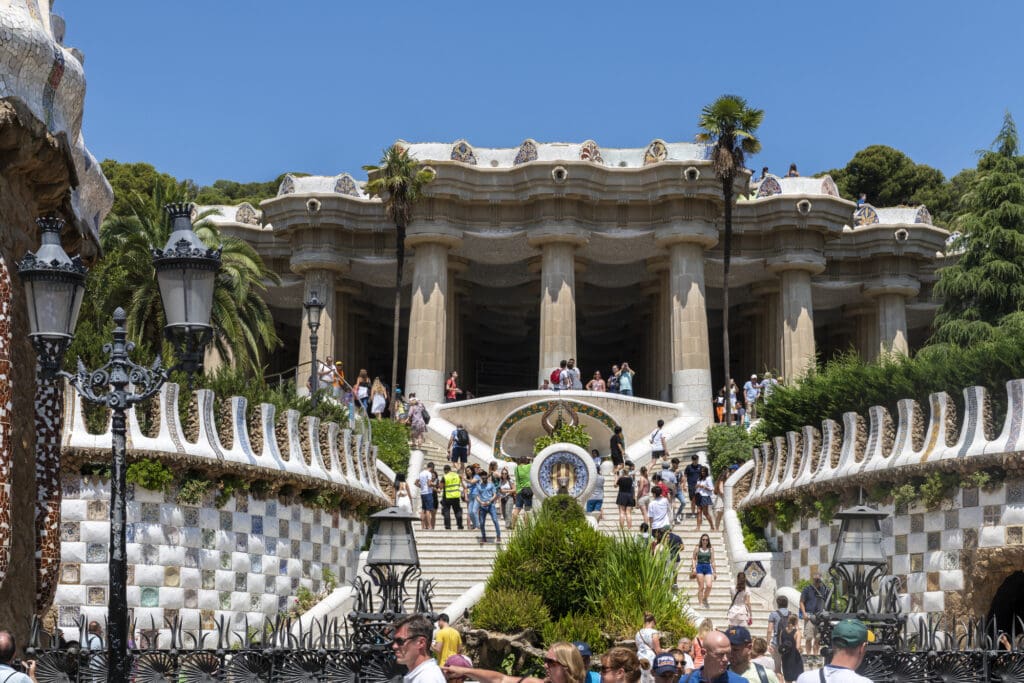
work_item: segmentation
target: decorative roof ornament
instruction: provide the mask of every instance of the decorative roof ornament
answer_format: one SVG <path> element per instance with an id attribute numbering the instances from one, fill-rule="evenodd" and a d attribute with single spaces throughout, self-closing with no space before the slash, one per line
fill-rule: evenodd
<path id="1" fill-rule="evenodd" d="M 840 194 L 834 181 L 828 174 L 822 178 L 821 190 L 822 194 L 834 197 L 840 197 Z"/>
<path id="2" fill-rule="evenodd" d="M 235 215 L 235 221 L 239 223 L 251 225 L 260 225 L 260 222 L 254 207 L 250 204 L 246 202 L 238 206 Z"/>
<path id="3" fill-rule="evenodd" d="M 645 166 L 655 164 L 664 161 L 667 157 L 667 147 L 663 140 L 657 139 L 650 143 L 645 152 L 643 164 Z"/>
<path id="4" fill-rule="evenodd" d="M 782 194 L 781 186 L 777 178 L 769 175 L 762 180 L 759 186 L 756 194 L 756 198 L 762 198 Z"/>
<path id="5" fill-rule="evenodd" d="M 589 161 L 600 164 L 604 164 L 600 149 L 596 142 L 592 140 L 588 140 L 581 144 L 580 155 L 580 160 Z"/>
<path id="6" fill-rule="evenodd" d="M 477 159 L 471 145 L 464 140 L 459 140 L 453 145 L 451 155 L 451 160 L 473 165 L 477 165 Z"/>
<path id="7" fill-rule="evenodd" d="M 362 196 L 354 180 L 349 174 L 345 173 L 338 177 L 334 188 L 334 192 L 340 194 L 358 197 Z"/>
<path id="8" fill-rule="evenodd" d="M 923 205 L 918 208 L 915 218 L 915 223 L 933 224 L 933 219 L 929 211 L 926 206 Z"/>
<path id="9" fill-rule="evenodd" d="M 514 160 L 512 165 L 518 165 L 529 162 L 536 161 L 538 157 L 538 150 L 535 141 L 531 139 L 527 139 L 522 143 Z"/>
<path id="10" fill-rule="evenodd" d="M 871 225 L 879 223 L 879 217 L 877 212 L 870 204 L 863 204 L 853 213 L 854 223 L 856 227 Z"/>
<path id="11" fill-rule="evenodd" d="M 294 179 L 291 174 L 286 174 L 281 183 L 278 190 L 278 195 L 285 195 L 295 193 L 295 186 Z"/>

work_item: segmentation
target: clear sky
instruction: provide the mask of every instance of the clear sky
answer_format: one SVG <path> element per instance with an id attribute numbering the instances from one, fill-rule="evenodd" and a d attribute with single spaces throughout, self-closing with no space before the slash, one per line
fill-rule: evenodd
<path id="1" fill-rule="evenodd" d="M 976 150 L 990 146 L 1006 109 L 1024 118 L 1024 91 L 1019 53 L 1024 2 L 970 2 L 663 2 L 393 2 L 225 0 L 59 0 L 54 9 L 67 19 L 66 44 L 83 50 L 88 87 L 84 127 L 87 144 L 98 158 L 150 162 L 163 171 L 204 184 L 219 178 L 262 182 L 288 170 L 332 175 L 346 170 L 363 179 L 362 164 L 375 163 L 391 141 L 453 141 L 463 137 L 475 146 L 514 147 L 528 137 L 542 142 L 595 140 L 603 147 L 644 147 L 651 139 L 692 140 L 700 108 L 725 92 L 739 94 L 767 112 L 760 133 L 765 150 L 748 163 L 781 173 L 794 161 L 805 175 L 845 164 L 856 151 L 870 144 L 889 144 L 949 175 L 976 163 Z"/>

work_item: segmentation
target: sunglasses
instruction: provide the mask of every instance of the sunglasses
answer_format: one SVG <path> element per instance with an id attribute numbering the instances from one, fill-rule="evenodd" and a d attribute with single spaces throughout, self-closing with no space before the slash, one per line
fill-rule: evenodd
<path id="1" fill-rule="evenodd" d="M 561 662 L 553 658 L 545 657 L 543 661 L 546 666 L 562 666 Z"/>
<path id="2" fill-rule="evenodd" d="M 406 638 L 395 637 L 392 642 L 399 647 L 403 646 L 407 643 L 416 638 L 426 637 L 424 636 L 411 636 Z"/>

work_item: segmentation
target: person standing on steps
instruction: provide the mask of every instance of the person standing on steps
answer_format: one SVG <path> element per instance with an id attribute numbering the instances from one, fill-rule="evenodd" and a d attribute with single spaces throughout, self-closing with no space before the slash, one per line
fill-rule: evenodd
<path id="1" fill-rule="evenodd" d="M 442 502 L 442 512 L 445 530 L 451 530 L 451 514 L 454 513 L 456 523 L 459 530 L 463 529 L 461 501 L 465 493 L 465 487 L 461 477 L 457 472 L 453 472 L 451 466 L 447 464 L 444 467 L 444 474 L 442 478 L 443 495 Z"/>
<path id="2" fill-rule="evenodd" d="M 868 630 L 862 621 L 854 619 L 848 619 L 839 622 L 833 629 L 831 639 L 833 654 L 831 662 L 819 670 L 806 671 L 798 677 L 796 683 L 820 683 L 821 679 L 829 683 L 873 683 L 869 679 L 854 672 L 860 666 L 866 653 L 867 643 L 875 642 L 875 637 L 872 631 Z"/>
<path id="3" fill-rule="evenodd" d="M 462 472 L 466 464 L 471 453 L 471 439 L 463 424 L 459 423 L 451 434 L 447 446 L 448 457 L 455 467 L 458 472 Z"/>
<path id="4" fill-rule="evenodd" d="M 664 426 L 664 420 L 659 419 L 655 430 L 650 435 L 649 440 L 651 447 L 651 463 L 652 467 L 657 466 L 664 456 L 667 451 L 667 441 L 663 430 Z"/>
<path id="5" fill-rule="evenodd" d="M 727 615 L 730 626 L 750 626 L 752 623 L 752 615 L 749 592 L 747 589 L 745 572 L 738 572 L 736 578 L 736 583 L 730 606 Z"/>
<path id="6" fill-rule="evenodd" d="M 603 518 L 603 509 L 605 478 L 601 473 L 601 460 L 598 452 L 595 448 L 592 452 L 593 453 L 596 472 L 595 485 L 590 497 L 586 502 L 585 510 L 586 514 L 597 513 L 597 521 L 599 525 Z"/>
<path id="7" fill-rule="evenodd" d="M 709 608 L 709 599 L 715 576 L 714 565 L 714 555 L 709 536 L 707 533 L 701 535 L 697 546 L 694 551 L 691 569 L 691 578 L 696 579 L 698 587 L 698 603 L 703 605 L 705 609 Z"/>
<path id="8" fill-rule="evenodd" d="M 576 360 L 573 358 L 569 358 L 567 364 L 567 370 L 570 376 L 569 381 L 569 389 L 574 390 L 583 390 L 583 385 L 581 379 L 581 374 L 580 370 L 576 365 Z"/>
<path id="9" fill-rule="evenodd" d="M 818 631 L 813 616 L 825 608 L 825 597 L 827 590 L 822 580 L 821 573 L 816 573 L 813 578 L 812 582 L 801 591 L 799 608 L 801 615 L 804 620 L 804 635 L 805 654 L 816 654 L 818 649 Z"/>
<path id="10" fill-rule="evenodd" d="M 633 377 L 635 373 L 630 367 L 628 362 L 623 362 L 617 374 L 618 380 L 618 393 L 627 396 L 634 396 L 633 383 Z"/>
<path id="11" fill-rule="evenodd" d="M 710 471 L 707 467 L 701 466 L 701 477 L 697 483 L 697 503 L 698 507 L 697 520 L 697 531 L 700 531 L 701 527 L 702 517 L 707 519 L 712 532 L 716 530 L 716 526 L 713 518 L 711 514 L 711 510 L 714 503 L 714 483 L 710 475 Z"/>
<path id="12" fill-rule="evenodd" d="M 777 609 L 770 613 L 768 619 L 768 625 L 766 637 L 769 643 L 769 652 L 776 664 L 775 669 L 777 672 L 782 671 L 782 662 L 779 651 L 779 636 L 786 623 L 791 613 L 788 607 L 788 597 L 781 595 L 776 598 Z"/>
<path id="13" fill-rule="evenodd" d="M 452 370 L 447 379 L 445 385 L 445 402 L 455 402 L 463 392 L 458 386 L 458 371 Z"/>
<path id="14" fill-rule="evenodd" d="M 436 482 L 437 477 L 434 468 L 434 463 L 428 462 L 425 469 L 420 472 L 417 479 L 420 493 L 421 507 L 420 517 L 422 529 L 429 530 L 434 528 L 436 520 L 437 499 L 435 494 Z"/>
<path id="15" fill-rule="evenodd" d="M 691 504 L 691 513 L 696 517 L 697 511 L 697 484 L 701 477 L 701 467 L 698 454 L 691 455 L 691 463 L 684 468 L 683 473 L 687 484 L 688 494 Z"/>
<path id="16" fill-rule="evenodd" d="M 461 634 L 455 629 L 450 626 L 450 619 L 447 614 L 443 613 L 437 617 L 437 625 L 438 629 L 435 634 L 431 649 L 435 653 L 438 663 L 442 664 L 447 661 L 449 657 L 458 653 L 462 646 Z"/>
<path id="17" fill-rule="evenodd" d="M 532 465 L 526 458 L 524 461 L 519 463 L 515 469 L 515 486 L 516 492 L 511 527 L 514 528 L 517 520 L 523 510 L 529 512 L 532 508 L 532 503 L 533 495 L 530 477 Z"/>
<path id="18" fill-rule="evenodd" d="M 621 468 L 624 467 L 624 456 L 625 448 L 624 439 L 621 426 L 616 425 L 613 430 L 613 434 L 610 440 L 610 456 L 613 467 L 613 475 L 618 475 Z"/>
<path id="19" fill-rule="evenodd" d="M 656 486 L 652 488 L 652 499 L 648 507 L 648 512 L 650 520 L 650 526 L 652 535 L 656 542 L 660 542 L 663 536 L 671 527 L 671 508 L 669 500 L 663 494 L 663 490 L 661 486 Z"/>
<path id="20" fill-rule="evenodd" d="M 731 648 L 730 657 L 730 670 L 740 676 L 749 683 L 780 683 L 774 671 L 767 669 L 762 665 L 751 660 L 752 650 L 752 638 L 748 629 L 743 626 L 732 626 L 724 632 L 729 640 Z"/>
<path id="21" fill-rule="evenodd" d="M 486 524 L 488 517 L 493 521 L 495 531 L 496 543 L 501 544 L 501 527 L 499 523 L 497 508 L 497 489 L 494 482 L 490 478 L 487 473 L 480 473 L 480 482 L 476 488 L 476 503 L 478 514 L 477 524 L 481 533 L 481 543 L 487 543 Z"/>

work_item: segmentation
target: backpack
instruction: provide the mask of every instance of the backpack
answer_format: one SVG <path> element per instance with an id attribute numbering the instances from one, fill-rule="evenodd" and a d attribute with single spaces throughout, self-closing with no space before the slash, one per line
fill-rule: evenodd
<path id="1" fill-rule="evenodd" d="M 461 428 L 456 430 L 455 435 L 455 442 L 457 446 L 464 447 L 468 446 L 470 442 L 470 438 L 467 431 L 463 428 Z"/>
<path id="2" fill-rule="evenodd" d="M 561 372 L 560 368 L 555 368 L 552 372 L 550 376 L 550 380 L 551 384 L 556 385 L 560 385 L 561 380 L 560 377 Z"/>
<path id="3" fill-rule="evenodd" d="M 430 423 L 429 422 L 431 418 L 431 417 L 429 413 L 425 407 L 424 407 L 422 411 L 421 416 L 425 425 Z"/>

